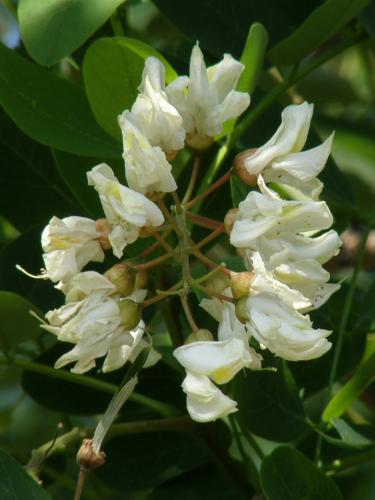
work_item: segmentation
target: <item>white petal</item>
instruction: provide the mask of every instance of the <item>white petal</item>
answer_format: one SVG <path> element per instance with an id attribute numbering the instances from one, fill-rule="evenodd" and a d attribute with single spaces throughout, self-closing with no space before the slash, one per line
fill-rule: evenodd
<path id="1" fill-rule="evenodd" d="M 206 377 L 188 372 L 186 377 L 183 382 L 182 386 L 184 391 L 187 395 L 187 407 L 190 417 L 197 422 L 209 422 L 228 415 L 237 411 L 237 402 L 232 400 L 221 391 Z"/>
<path id="2" fill-rule="evenodd" d="M 271 161 L 280 156 L 299 151 L 304 147 L 307 136 L 314 106 L 305 102 L 299 105 L 291 105 L 286 107 L 282 113 L 282 123 L 269 141 L 257 149 L 255 153 L 248 158 L 245 162 L 245 166 L 248 172 L 254 175 L 259 174 Z"/>

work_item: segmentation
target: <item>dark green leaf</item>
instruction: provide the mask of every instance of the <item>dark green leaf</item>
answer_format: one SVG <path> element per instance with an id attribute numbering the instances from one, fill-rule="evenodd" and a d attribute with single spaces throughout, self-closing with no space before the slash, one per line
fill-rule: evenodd
<path id="1" fill-rule="evenodd" d="M 95 32 L 110 16 L 115 9 L 121 4 L 124 0 L 50 0 L 46 2 L 37 0 L 19 0 L 18 16 L 22 38 L 28 51 L 37 62 L 43 65 L 50 65 L 54 64 L 77 48 Z"/>
<path id="2" fill-rule="evenodd" d="M 74 212 L 77 208 L 54 166 L 50 151 L 45 147 L 36 143 L 22 133 L 9 118 L 4 111 L 0 109 L 0 152 L 2 160 L 2 165 L 0 177 L 0 212 L 5 217 L 19 230 L 25 230 L 39 224 L 46 224 L 52 215 L 63 216 Z"/>
<path id="3" fill-rule="evenodd" d="M 84 93 L 79 87 L 64 80 L 26 60 L 13 51 L 0 44 L 0 103 L 7 113 L 22 131 L 39 142 L 52 147 L 77 154 L 110 157 L 120 156 L 120 146 L 101 130 L 93 117 Z"/>
<path id="4" fill-rule="evenodd" d="M 98 218 L 103 217 L 103 210 L 101 206 L 98 194 L 93 187 L 88 185 L 87 180 L 87 172 L 103 161 L 103 159 L 91 157 L 78 156 L 60 151 L 54 149 L 53 154 L 57 168 L 62 178 L 80 205 L 84 210 L 86 215 L 93 218 Z M 122 159 L 111 159 L 109 163 L 120 183 L 124 184 L 124 178 L 125 174 L 124 165 Z"/>
<path id="5" fill-rule="evenodd" d="M 237 376 L 235 383 L 234 399 L 238 401 L 239 413 L 239 418 L 243 426 L 256 435 L 271 440 L 284 442 L 296 439 L 308 431 L 304 410 L 293 377 L 286 364 L 280 362 L 277 366 L 277 372 L 271 371 L 246 372 Z"/>
<path id="6" fill-rule="evenodd" d="M 187 2 L 176 2 L 172 0 L 153 0 L 160 10 L 164 14 L 194 42 L 198 40 L 202 47 L 214 55 L 219 57 L 228 52 L 239 59 L 251 24 L 257 22 L 262 23 L 267 29 L 272 43 L 282 39 L 304 20 L 307 15 L 321 2 L 317 0 L 307 0 L 303 2 L 296 2 L 292 0 L 269 0 L 265 2 L 255 2 L 239 0 L 233 0 L 229 2 L 225 0 L 191 0 Z"/>
<path id="7" fill-rule="evenodd" d="M 268 56 L 273 63 L 279 65 L 289 65 L 298 62 L 317 48 L 334 35 L 354 17 L 358 15 L 369 2 L 369 0 L 327 0 L 320 6 L 288 37 L 280 42 L 269 51 Z"/>
<path id="8" fill-rule="evenodd" d="M 84 60 L 83 71 L 86 90 L 92 110 L 98 122 L 108 133 L 117 138 L 121 139 L 121 132 L 117 122 L 117 117 L 122 111 L 131 107 L 138 93 L 138 87 L 141 82 L 145 58 L 149 56 L 157 57 L 165 64 L 167 82 L 178 76 L 163 57 L 153 48 L 137 40 L 124 37 L 116 37 L 114 38 L 103 38 L 95 41 L 88 50 Z"/>
<path id="9" fill-rule="evenodd" d="M 9 455 L 5 451 L 0 449 L 0 498 L 7 500 L 51 500 L 51 498 L 25 471 L 22 466 L 18 463 Z"/>
<path id="10" fill-rule="evenodd" d="M 362 11 L 359 17 L 359 19 L 361 23 L 372 37 L 375 37 L 375 1 L 371 0 L 371 1 L 368 7 Z"/>
<path id="11" fill-rule="evenodd" d="M 284 446 L 276 449 L 268 456 L 263 460 L 261 468 L 261 481 L 264 492 L 268 500 L 340 500 L 342 497 L 335 483 L 321 472 L 297 450 L 289 447 Z"/>
<path id="12" fill-rule="evenodd" d="M 38 320 L 30 315 L 30 309 L 37 313 L 37 309 L 26 299 L 14 293 L 6 291 L 0 291 L 0 349 L 6 350 L 25 341 L 37 338 L 41 333 Z"/>
<path id="13" fill-rule="evenodd" d="M 226 481 L 222 474 L 218 474 L 217 469 L 210 467 L 206 467 L 195 471 L 184 474 L 179 477 L 164 484 L 153 491 L 147 500 L 164 500 L 167 498 L 183 500 L 226 500 L 230 499 L 234 500 L 239 497 L 238 491 L 230 482 Z"/>
<path id="14" fill-rule="evenodd" d="M 374 444 L 373 442 L 349 425 L 345 420 L 337 418 L 338 419 L 332 419 L 331 422 L 334 427 L 339 434 L 341 438 L 347 445 L 360 448 Z"/>
<path id="15" fill-rule="evenodd" d="M 124 491 L 143 490 L 159 485 L 187 471 L 192 470 L 209 461 L 209 453 L 192 435 L 173 431 L 169 432 L 155 432 L 143 434 L 118 436 L 103 447 L 107 455 L 107 460 L 105 465 L 96 471 L 97 477 L 111 487 Z"/>

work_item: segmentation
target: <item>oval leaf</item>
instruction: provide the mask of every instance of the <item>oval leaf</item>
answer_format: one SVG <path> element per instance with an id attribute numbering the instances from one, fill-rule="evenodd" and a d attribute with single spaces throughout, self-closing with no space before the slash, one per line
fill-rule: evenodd
<path id="1" fill-rule="evenodd" d="M 268 439 L 281 442 L 293 440 L 304 434 L 308 429 L 303 407 L 293 377 L 286 364 L 280 364 L 277 372 L 267 371 L 251 372 L 236 378 L 234 399 L 238 401 L 239 417 L 243 426 L 256 435 Z"/>
<path id="2" fill-rule="evenodd" d="M 17 463 L 14 459 L 3 450 L 0 449 L 0 475 L 1 479 L 0 484 L 0 498 L 7 500 L 18 500 L 22 499 L 33 500 L 51 500 L 51 498 L 25 471 L 21 465 Z"/>
<path id="3" fill-rule="evenodd" d="M 111 15 L 114 11 L 124 0 L 50 0 L 46 1 L 32 0 L 19 0 L 18 16 L 22 38 L 29 53 L 37 62 L 43 65 L 50 65 L 54 64 L 77 48 L 91 36 Z"/>
<path id="4" fill-rule="evenodd" d="M 264 492 L 268 500 L 340 500 L 342 497 L 335 483 L 321 472 L 296 449 L 284 446 L 276 449 L 268 456 L 263 460 L 261 468 L 261 481 Z"/>
<path id="5" fill-rule="evenodd" d="M 147 57 L 152 56 L 159 58 L 164 64 L 166 68 L 166 81 L 171 81 L 177 76 L 173 69 L 159 53 L 151 47 L 134 39 L 123 37 L 103 38 L 96 41 L 91 45 L 86 54 L 83 65 L 83 71 L 85 86 L 92 110 L 98 122 L 108 133 L 117 138 L 121 139 L 121 132 L 117 122 L 117 117 L 123 110 L 131 108 L 138 94 L 138 87 L 141 82 L 144 62 Z"/>
<path id="6" fill-rule="evenodd" d="M 38 320 L 32 316 L 29 311 L 33 310 L 38 313 L 37 309 L 29 301 L 14 293 L 0 290 L 0 349 L 5 350 L 22 342 L 34 339 L 40 335 L 41 331 L 39 325 Z"/>
<path id="7" fill-rule="evenodd" d="M 334 35 L 354 17 L 359 14 L 364 7 L 369 3 L 369 0 L 328 0 L 320 6 L 289 36 L 280 42 L 271 49 L 268 54 L 269 59 L 275 64 L 280 65 L 290 65 L 300 61 Z"/>
<path id="8" fill-rule="evenodd" d="M 11 118 L 23 132 L 42 144 L 76 154 L 115 157 L 121 154 L 120 145 L 102 131 L 95 121 L 84 93 L 79 87 L 68 82 L 35 65 L 23 58 L 13 51 L 0 44 L 0 103 Z"/>

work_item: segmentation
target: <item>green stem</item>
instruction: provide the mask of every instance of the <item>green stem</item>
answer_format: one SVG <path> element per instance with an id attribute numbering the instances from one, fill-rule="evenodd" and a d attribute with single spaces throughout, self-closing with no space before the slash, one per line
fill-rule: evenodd
<path id="1" fill-rule="evenodd" d="M 186 415 L 178 417 L 155 420 L 150 420 L 134 422 L 129 422 L 113 424 L 107 434 L 106 439 L 125 434 L 132 434 L 152 432 L 172 431 L 193 432 L 195 427 L 191 419 Z"/>
<path id="2" fill-rule="evenodd" d="M 86 375 L 77 375 L 64 370 L 58 370 L 45 365 L 20 358 L 14 358 L 11 360 L 0 359 L 0 364 L 11 364 L 39 374 L 88 387 L 112 395 L 116 393 L 118 389 L 117 385 L 102 381 Z M 160 414 L 164 416 L 170 416 L 178 414 L 178 410 L 170 405 L 141 394 L 133 392 L 129 399 L 134 402 L 152 409 Z"/>
<path id="3" fill-rule="evenodd" d="M 375 460 L 375 450 L 372 450 L 365 453 L 342 459 L 335 460 L 331 463 L 324 465 L 322 468 L 323 471 L 335 474 L 336 473 L 354 466 L 357 465 L 374 460 Z"/>
<path id="4" fill-rule="evenodd" d="M 363 260 L 365 253 L 367 240 L 371 229 L 370 225 L 365 231 L 362 238 L 356 263 L 353 272 L 346 297 L 340 322 L 338 332 L 328 383 L 327 396 L 324 406 L 325 408 L 333 392 L 333 387 L 336 377 L 345 336 L 356 285 L 358 276 Z M 321 434 L 318 437 L 316 453 L 316 461 L 319 462 L 323 438 Z M 321 429 L 322 425 L 322 420 L 318 428 Z"/>

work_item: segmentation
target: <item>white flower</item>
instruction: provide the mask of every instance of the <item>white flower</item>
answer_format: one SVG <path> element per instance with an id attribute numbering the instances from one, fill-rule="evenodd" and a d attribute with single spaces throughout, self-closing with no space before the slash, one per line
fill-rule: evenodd
<path id="1" fill-rule="evenodd" d="M 314 106 L 305 102 L 300 105 L 289 105 L 282 111 L 282 123 L 275 133 L 267 143 L 255 150 L 255 152 L 242 157 L 243 168 L 251 175 L 262 175 L 266 182 L 273 182 L 297 189 L 308 198 L 317 199 L 324 185 L 316 177 L 324 167 L 330 153 L 334 134 L 330 135 L 321 145 L 305 151 L 301 151 L 306 141 Z"/>
<path id="2" fill-rule="evenodd" d="M 198 45 L 194 46 L 191 56 L 189 77 L 179 77 L 165 89 L 170 101 L 177 109 L 183 118 L 184 128 L 192 141 L 195 136 L 204 142 L 208 138 L 212 138 L 221 132 L 223 123 L 229 119 L 238 117 L 249 106 L 250 98 L 248 94 L 234 91 L 244 66 L 227 53 L 221 62 L 209 68 L 205 66 L 203 55 Z"/>
<path id="3" fill-rule="evenodd" d="M 243 162 L 249 173 L 256 175 L 260 174 L 274 160 L 287 154 L 301 151 L 305 144 L 307 137 L 313 112 L 313 105 L 306 102 L 302 103 L 304 104 L 287 106 L 282 112 L 282 123 L 270 140 L 260 147 L 250 156 Z"/>
<path id="4" fill-rule="evenodd" d="M 137 127 L 133 124 L 131 118 L 129 119 L 129 111 L 125 111 L 119 118 L 119 124 L 122 130 L 124 151 L 123 156 L 125 163 L 125 169 L 127 181 L 130 188 L 141 193 L 164 192 L 172 192 L 178 188 L 172 173 L 172 168 L 170 164 L 167 160 L 165 154 L 159 146 L 153 146 Z"/>
<path id="5" fill-rule="evenodd" d="M 126 125 L 126 120 L 130 121 L 149 142 L 153 146 L 159 146 L 165 153 L 176 151 L 184 147 L 185 132 L 182 126 L 182 118 L 174 106 L 169 103 L 168 98 L 165 92 L 165 69 L 163 64 L 155 57 L 150 57 L 146 59 L 139 94 L 132 107 L 130 113 L 126 111 L 119 118 L 119 126 Z M 124 134 L 129 133 L 125 129 Z"/>
<path id="6" fill-rule="evenodd" d="M 93 185 L 99 194 L 101 203 L 106 216 L 107 220 L 113 229 L 109 235 L 108 238 L 116 257 L 120 258 L 126 245 L 135 241 L 138 237 L 141 228 L 148 226 L 159 226 L 163 223 L 164 218 L 159 208 L 150 200 L 141 194 L 120 184 L 109 166 L 105 164 L 100 164 L 87 173 L 88 181 L 89 185 Z"/>
<path id="7" fill-rule="evenodd" d="M 237 411 L 237 402 L 232 400 L 227 396 L 205 376 L 188 372 L 182 384 L 182 388 L 187 395 L 187 409 L 191 418 L 198 422 L 209 422 L 228 415 Z"/>
<path id="8" fill-rule="evenodd" d="M 304 316 L 296 311 L 281 300 L 277 295 L 269 293 L 259 293 L 246 299 L 246 307 L 248 320 L 246 326 L 249 332 L 263 347 L 267 348 L 275 354 L 287 360 L 294 361 L 314 359 L 321 356 L 329 350 L 332 344 L 325 339 L 332 332 L 321 329 L 313 329 L 310 319 L 307 315 Z"/>
<path id="9" fill-rule="evenodd" d="M 43 257 L 48 277 L 55 282 L 67 279 L 80 271 L 89 261 L 100 262 L 104 261 L 104 253 L 98 239 L 101 235 L 96 229 L 96 225 L 95 221 L 83 217 L 73 216 L 62 219 L 53 217 L 43 231 L 41 239 L 42 247 L 44 251 Z"/>
<path id="10" fill-rule="evenodd" d="M 279 238 L 275 238 L 261 237 L 257 239 L 257 249 L 269 268 L 272 269 L 283 263 L 290 261 L 294 262 L 306 259 L 314 259 L 322 265 L 339 253 L 342 242 L 336 231 L 330 230 L 317 237 L 310 237 L 303 235 L 289 235 Z"/>
<path id="11" fill-rule="evenodd" d="M 277 275 L 267 270 L 261 257 L 258 252 L 253 252 L 250 256 L 251 268 L 254 273 L 254 277 L 251 283 L 249 294 L 252 295 L 265 292 L 271 293 L 276 295 L 288 305 L 300 311 L 305 311 L 311 308 L 312 304 L 308 297 L 306 297 L 299 291 L 282 282 Z"/>
<path id="12" fill-rule="evenodd" d="M 239 210 L 230 237 L 231 244 L 240 248 L 256 248 L 257 242 L 256 240 L 262 236 L 266 238 L 276 238 L 283 237 L 308 231 L 316 231 L 329 228 L 333 222 L 332 214 L 324 201 L 318 202 L 310 200 L 302 201 L 293 201 L 283 200 L 269 190 L 262 193 L 251 191 L 243 202 L 239 203 Z"/>
<path id="13" fill-rule="evenodd" d="M 98 292 L 104 295 L 110 295 L 116 292 L 116 286 L 108 279 L 103 275 L 94 271 L 86 271 L 78 274 L 73 277 L 68 281 L 61 282 L 55 287 L 63 292 L 66 297 L 66 303 L 81 301 L 91 293 Z"/>
<path id="14" fill-rule="evenodd" d="M 243 368 L 248 367 L 252 364 L 253 360 L 249 354 L 248 350 L 244 348 L 244 341 L 237 338 L 234 338 L 222 341 L 200 341 L 181 346 L 175 350 L 173 354 L 181 365 L 187 370 L 199 375 L 205 375 L 209 377 L 218 384 L 223 384 L 229 381 Z"/>

